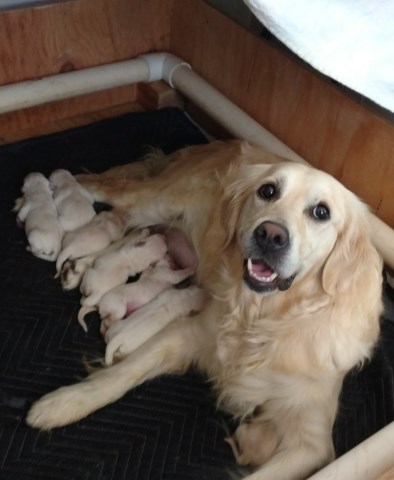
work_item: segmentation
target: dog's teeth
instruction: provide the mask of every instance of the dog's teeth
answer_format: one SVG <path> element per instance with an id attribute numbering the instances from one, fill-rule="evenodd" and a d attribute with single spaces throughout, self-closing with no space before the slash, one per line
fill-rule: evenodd
<path id="1" fill-rule="evenodd" d="M 272 273 L 269 277 L 263 277 L 256 274 L 252 272 L 250 272 L 251 276 L 257 280 L 261 282 L 269 283 L 273 281 L 277 276 L 276 272 Z"/>
<path id="2" fill-rule="evenodd" d="M 252 262 L 251 258 L 248 258 L 247 263 L 247 268 L 250 274 L 251 272 L 252 274 Z"/>
<path id="3" fill-rule="evenodd" d="M 256 273 L 253 270 L 253 264 L 251 258 L 248 258 L 247 263 L 247 268 L 250 275 L 252 277 L 261 282 L 269 283 L 273 281 L 278 276 L 277 273 L 273 272 L 269 277 L 265 276 L 260 276 Z"/>

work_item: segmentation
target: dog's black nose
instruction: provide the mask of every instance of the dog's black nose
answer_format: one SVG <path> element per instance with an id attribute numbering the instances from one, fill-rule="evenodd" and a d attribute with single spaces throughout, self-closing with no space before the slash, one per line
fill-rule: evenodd
<path id="1" fill-rule="evenodd" d="M 281 250 L 289 246 L 289 233 L 286 227 L 271 221 L 265 221 L 258 226 L 255 231 L 255 237 L 258 244 L 264 251 L 276 251 Z"/>

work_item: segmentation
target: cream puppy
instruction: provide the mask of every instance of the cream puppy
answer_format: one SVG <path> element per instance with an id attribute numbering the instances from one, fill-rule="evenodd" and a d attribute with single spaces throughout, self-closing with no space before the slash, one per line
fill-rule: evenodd
<path id="1" fill-rule="evenodd" d="M 24 226 L 29 245 L 26 249 L 30 251 L 37 257 L 50 261 L 55 261 L 61 248 L 63 233 L 62 228 L 58 220 L 56 207 L 52 195 L 49 182 L 42 173 L 34 172 L 25 177 L 24 183 L 22 189 L 24 195 L 23 202 L 17 201 L 16 209 L 19 206 L 19 211 L 17 215 L 17 222 L 21 224 L 24 223 Z"/>
<path id="2" fill-rule="evenodd" d="M 74 259 L 69 259 L 65 261 L 61 269 L 60 276 L 62 286 L 64 290 L 70 290 L 79 286 L 83 276 L 88 269 L 93 266 L 96 259 L 101 256 L 119 249 L 124 244 L 130 241 L 140 241 L 147 237 L 150 233 L 149 228 L 133 230 L 122 239 L 112 243 L 108 247 L 104 249 L 89 255 Z"/>
<path id="3" fill-rule="evenodd" d="M 139 309 L 123 320 L 114 323 L 106 332 L 104 337 L 107 344 L 105 355 L 105 361 L 106 365 L 112 365 L 114 360 L 118 360 L 132 352 L 139 347 L 174 320 L 181 316 L 190 316 L 198 313 L 203 309 L 208 299 L 207 293 L 203 290 L 195 286 L 193 286 L 183 289 L 178 289 L 172 288 L 163 292 L 156 298 Z"/>
<path id="4" fill-rule="evenodd" d="M 63 241 L 62 250 L 56 261 L 57 276 L 60 275 L 61 268 L 64 262 L 69 259 L 73 259 L 89 255 L 104 249 L 113 242 L 122 238 L 126 223 L 126 213 L 120 210 L 115 209 L 111 211 L 104 211 L 95 216 L 89 223 L 73 231 L 66 234 Z"/>
<path id="5" fill-rule="evenodd" d="M 78 321 L 86 332 L 87 328 L 84 318 L 86 314 L 92 311 L 98 310 L 102 320 L 101 329 L 103 335 L 108 327 L 116 321 L 121 319 L 130 314 L 155 298 L 159 294 L 184 280 L 195 272 L 195 268 L 187 268 L 180 270 L 175 269 L 172 261 L 167 254 L 161 260 L 144 271 L 138 281 L 117 287 L 104 294 L 97 305 L 91 307 L 83 306 L 78 313 Z"/>
<path id="6" fill-rule="evenodd" d="M 83 297 L 81 301 L 82 305 L 91 307 L 97 305 L 103 295 L 118 286 L 127 282 L 127 278 L 145 270 L 151 265 L 158 261 L 166 254 L 167 248 L 165 237 L 159 234 L 155 234 L 137 242 L 130 241 L 126 243 L 118 250 L 99 257 L 95 262 L 93 267 L 88 270 L 83 277 L 80 288 Z"/>
<path id="7" fill-rule="evenodd" d="M 73 176 L 69 171 L 62 169 L 57 169 L 50 175 L 49 179 L 53 192 L 53 196 L 58 213 L 59 220 L 65 232 L 73 231 L 90 222 L 95 215 L 95 211 L 93 207 L 94 200 L 91 194 L 75 180 Z"/>

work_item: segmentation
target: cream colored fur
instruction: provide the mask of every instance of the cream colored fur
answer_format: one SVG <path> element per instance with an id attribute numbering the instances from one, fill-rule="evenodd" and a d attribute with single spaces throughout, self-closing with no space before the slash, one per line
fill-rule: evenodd
<path id="1" fill-rule="evenodd" d="M 92 268 L 88 269 L 84 275 L 80 286 L 80 290 L 83 296 L 81 301 L 81 305 L 88 307 L 96 306 L 100 301 L 102 296 L 114 288 L 127 282 L 128 277 L 133 276 L 148 268 L 150 265 L 158 261 L 166 254 L 167 248 L 166 242 L 163 235 L 155 234 L 139 241 L 134 240 L 126 242 L 117 250 L 98 257 Z"/>
<path id="2" fill-rule="evenodd" d="M 194 274 L 194 268 L 189 268 L 174 270 L 170 269 L 170 263 L 166 254 L 163 259 L 159 260 L 156 264 L 143 271 L 140 277 L 137 281 L 116 287 L 103 295 L 98 304 L 92 307 L 82 307 L 78 314 L 78 320 L 86 331 L 86 325 L 83 319 L 87 313 L 93 311 L 98 310 L 100 317 L 102 321 L 100 330 L 103 335 L 112 324 L 122 319 L 126 316 L 128 310 L 137 310 L 146 304 L 150 302 L 162 292 L 181 282 L 187 278 Z"/>
<path id="3" fill-rule="evenodd" d="M 17 199 L 15 206 L 14 211 L 18 211 L 17 218 L 18 222 L 24 222 L 24 228 L 29 244 L 27 250 L 31 251 L 34 255 L 45 260 L 52 261 L 56 260 L 61 248 L 64 233 L 58 218 L 57 212 L 48 180 L 40 173 L 34 172 L 25 177 L 22 191 L 24 195 L 22 199 Z"/>
<path id="4" fill-rule="evenodd" d="M 93 198 L 75 179 L 69 171 L 61 169 L 53 171 L 49 178 L 53 192 L 54 201 L 57 209 L 59 222 L 65 232 L 73 231 L 85 225 L 91 221 L 95 215 L 95 211 L 93 207 Z"/>
<path id="5" fill-rule="evenodd" d="M 197 273 L 198 284 L 210 294 L 210 301 L 201 313 L 193 317 L 181 316 L 132 351 L 119 363 L 90 375 L 85 381 L 50 392 L 32 406 L 27 418 L 28 424 L 45 430 L 75 422 L 120 397 L 129 389 L 160 374 L 184 371 L 193 363 L 211 379 L 218 396 L 218 404 L 240 419 L 241 425 L 230 441 L 240 463 L 253 465 L 254 471 L 247 480 L 301 480 L 333 459 L 331 433 L 343 378 L 348 371 L 368 359 L 379 334 L 379 318 L 381 311 L 381 260 L 373 245 L 367 208 L 351 193 L 330 176 L 306 166 L 287 163 L 245 143 L 238 142 L 218 143 L 185 149 L 169 157 L 168 166 L 157 174 L 151 169 L 143 181 L 133 180 L 133 166 L 120 167 L 105 174 L 80 177 L 80 181 L 99 200 L 104 200 L 128 210 L 133 224 L 140 227 L 156 223 L 170 223 L 182 228 L 195 247 L 199 261 Z M 257 294 L 243 282 L 245 256 L 255 228 L 265 220 L 284 223 L 289 231 L 290 247 L 279 267 L 283 275 L 296 274 L 293 284 L 288 290 Z M 280 184 L 280 197 L 267 202 L 258 195 L 259 187 L 267 182 Z M 330 220 L 318 221 L 311 216 L 311 208 L 322 201 L 331 211 Z"/>
<path id="6" fill-rule="evenodd" d="M 111 211 L 103 211 L 97 215 L 88 223 L 66 234 L 63 240 L 62 249 L 56 261 L 57 276 L 60 276 L 61 269 L 65 261 L 70 259 L 74 259 L 92 254 L 100 251 L 108 247 L 111 243 L 121 239 L 124 234 L 127 218 L 125 212 L 115 209 Z"/>

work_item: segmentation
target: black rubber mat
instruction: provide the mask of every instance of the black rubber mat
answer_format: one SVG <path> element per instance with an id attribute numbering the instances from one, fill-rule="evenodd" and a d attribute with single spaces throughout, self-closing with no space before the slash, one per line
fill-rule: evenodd
<path id="1" fill-rule="evenodd" d="M 76 320 L 79 301 L 79 292 L 63 292 L 58 282 L 53 279 L 54 265 L 38 259 L 26 252 L 24 232 L 15 227 L 15 215 L 10 211 L 26 174 L 34 170 L 47 174 L 60 166 L 77 174 L 85 168 L 92 171 L 101 171 L 113 165 L 128 162 L 144 153 L 148 146 L 161 147 L 166 153 L 186 145 L 206 142 L 204 137 L 180 110 L 167 109 L 161 111 L 127 115 L 85 127 L 0 148 L 0 206 L 1 210 L 0 249 L 1 314 L 0 329 L 0 480 L 44 479 L 49 480 L 150 480 L 227 479 L 229 470 L 235 464 L 229 446 L 224 442 L 225 432 L 223 427 L 230 420 L 215 407 L 215 400 L 205 379 L 192 372 L 183 376 L 166 376 L 147 383 L 130 392 L 119 401 L 95 413 L 74 425 L 44 433 L 27 427 L 24 418 L 31 403 L 47 392 L 85 376 L 82 360 L 100 357 L 104 351 L 104 344 L 99 333 L 98 319 L 91 321 L 89 331 L 86 335 Z M 346 380 L 334 436 L 337 452 L 341 454 L 394 419 L 393 368 L 394 324 L 383 322 L 382 339 L 372 362 Z"/>

